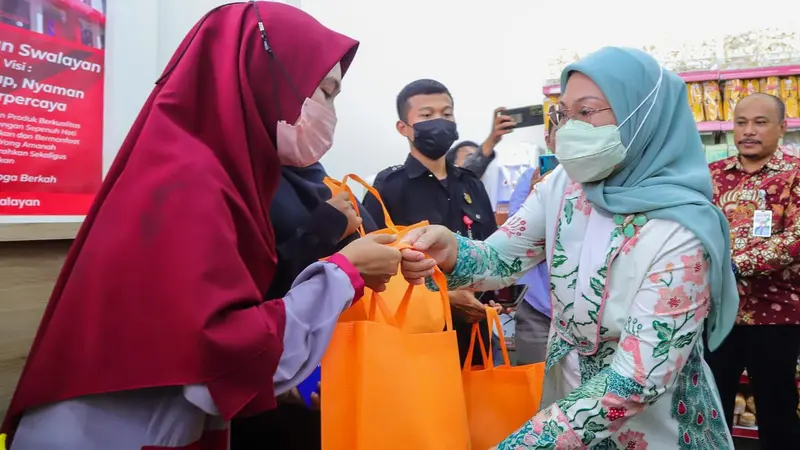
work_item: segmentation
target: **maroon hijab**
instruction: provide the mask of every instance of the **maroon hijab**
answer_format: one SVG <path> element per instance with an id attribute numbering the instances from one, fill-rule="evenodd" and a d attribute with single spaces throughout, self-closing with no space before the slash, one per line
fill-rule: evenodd
<path id="1" fill-rule="evenodd" d="M 274 408 L 275 403 L 272 380 L 282 352 L 285 317 L 283 300 L 263 301 L 276 269 L 275 239 L 269 217 L 269 205 L 281 175 L 275 148 L 275 131 L 277 120 L 296 121 L 304 98 L 309 97 L 337 61 L 346 69 L 355 53 L 358 42 L 329 30 L 301 10 L 278 3 L 256 2 L 272 53 L 265 49 L 252 2 L 221 6 L 202 19 L 180 45 L 131 129 L 71 249 L 47 307 L 3 427 L 5 432 L 13 432 L 23 411 L 41 405 L 88 395 L 155 387 L 205 383 L 224 419 Z"/>

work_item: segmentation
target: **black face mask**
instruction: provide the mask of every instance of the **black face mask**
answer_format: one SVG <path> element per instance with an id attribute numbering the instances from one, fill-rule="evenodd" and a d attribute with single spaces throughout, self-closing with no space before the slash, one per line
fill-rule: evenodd
<path id="1" fill-rule="evenodd" d="M 453 144 L 459 138 L 456 123 L 443 118 L 439 118 L 414 124 L 414 139 L 413 144 L 416 149 L 426 157 L 432 160 L 437 160 L 445 156 L 448 151 Z"/>

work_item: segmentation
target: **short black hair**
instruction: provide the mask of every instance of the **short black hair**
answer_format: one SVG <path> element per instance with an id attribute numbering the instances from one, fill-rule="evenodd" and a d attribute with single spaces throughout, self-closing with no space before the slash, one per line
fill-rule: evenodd
<path id="1" fill-rule="evenodd" d="M 409 109 L 409 99 L 415 96 L 422 95 L 427 95 L 446 94 L 452 99 L 453 98 L 446 86 L 436 80 L 428 79 L 421 79 L 410 83 L 403 88 L 398 95 L 396 101 L 397 112 L 400 120 L 407 122 Z"/>
<path id="2" fill-rule="evenodd" d="M 466 147 L 475 147 L 476 149 L 480 149 L 480 145 L 472 141 L 465 140 L 457 144 L 448 151 L 446 155 L 446 159 L 449 163 L 454 164 L 456 160 L 459 149 Z"/>
<path id="3" fill-rule="evenodd" d="M 765 93 L 752 93 L 748 97 L 756 96 L 760 96 L 767 97 L 774 101 L 776 107 L 778 111 L 779 121 L 782 122 L 786 119 L 786 109 L 784 101 L 780 98 L 774 95 L 769 94 Z M 740 102 L 744 100 L 743 98 Z"/>

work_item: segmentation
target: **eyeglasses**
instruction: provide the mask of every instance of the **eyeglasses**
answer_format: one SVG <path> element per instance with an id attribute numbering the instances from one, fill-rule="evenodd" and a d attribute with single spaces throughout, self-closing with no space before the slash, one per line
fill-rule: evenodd
<path id="1" fill-rule="evenodd" d="M 556 128 L 570 120 L 575 119 L 585 122 L 591 123 L 591 117 L 599 113 L 606 111 L 611 110 L 611 107 L 606 107 L 597 109 L 586 106 L 581 106 L 576 112 L 559 104 L 554 106 L 549 113 L 549 117 L 551 121 Z"/>

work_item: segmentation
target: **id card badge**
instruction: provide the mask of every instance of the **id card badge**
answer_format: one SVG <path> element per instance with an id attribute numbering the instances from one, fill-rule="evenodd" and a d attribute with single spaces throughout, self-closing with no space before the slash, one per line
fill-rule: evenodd
<path id="1" fill-rule="evenodd" d="M 755 237 L 769 238 L 772 234 L 772 215 L 774 213 L 770 210 L 755 210 L 753 218 L 753 222 L 752 235 Z"/>

